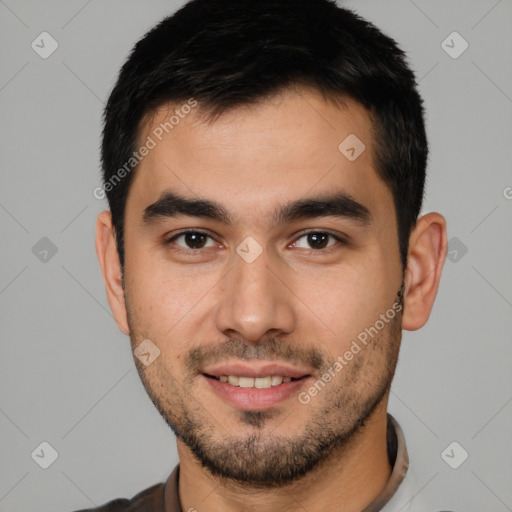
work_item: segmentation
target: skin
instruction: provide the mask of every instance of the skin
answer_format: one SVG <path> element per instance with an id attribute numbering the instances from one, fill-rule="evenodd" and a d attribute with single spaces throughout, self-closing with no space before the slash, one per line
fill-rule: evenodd
<path id="1" fill-rule="evenodd" d="M 139 164 L 127 199 L 125 223 L 125 289 L 109 210 L 98 214 L 96 247 L 111 309 L 121 331 L 131 337 L 132 349 L 148 337 L 162 352 L 148 367 L 135 360 L 146 390 L 165 419 L 176 430 L 180 467 L 179 495 L 183 510 L 257 511 L 297 510 L 299 505 L 310 512 L 333 509 L 349 512 L 363 510 L 384 487 L 391 472 L 386 449 L 386 414 L 388 395 L 401 340 L 401 328 L 414 331 L 426 323 L 435 299 L 446 254 L 446 227 L 444 218 L 436 212 L 420 217 L 411 235 L 403 294 L 403 311 L 390 322 L 305 406 L 294 396 L 263 412 L 241 411 L 214 393 L 200 370 L 201 365 L 240 358 L 242 346 L 248 359 L 276 360 L 311 371 L 312 376 L 299 391 L 305 391 L 341 355 L 347 351 L 355 338 L 395 304 L 403 279 L 392 193 L 375 171 L 371 120 L 365 108 L 350 99 L 335 105 L 309 89 L 289 89 L 250 107 L 239 107 L 226 112 L 209 124 L 203 121 L 200 105 L 182 120 Z M 272 212 L 291 201 L 330 194 L 334 190 L 344 192 L 369 209 L 372 219 L 365 225 L 353 219 L 326 216 L 276 223 Z M 141 221 L 145 207 L 155 202 L 165 190 L 193 199 L 202 198 L 217 202 L 233 217 L 232 225 L 191 215 L 162 218 L 148 225 Z M 188 249 L 184 237 L 166 245 L 163 241 L 189 227 L 212 235 L 203 251 Z M 356 134 L 367 148 L 352 162 L 339 152 L 338 145 L 350 134 Z M 141 126 L 141 142 L 172 114 L 175 105 L 156 110 Z M 264 251 L 250 264 L 238 255 L 235 248 L 248 236 L 254 237 Z M 347 245 L 330 238 L 327 248 L 312 249 L 302 230 L 345 236 Z M 309 458 L 310 465 L 301 469 L 297 453 Z M 190 356 L 201 354 L 200 362 Z"/>

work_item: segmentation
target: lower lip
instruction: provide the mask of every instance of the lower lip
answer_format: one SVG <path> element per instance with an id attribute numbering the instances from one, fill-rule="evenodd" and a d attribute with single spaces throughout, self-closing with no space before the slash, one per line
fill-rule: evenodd
<path id="1" fill-rule="evenodd" d="M 222 398 L 235 407 L 242 410 L 265 410 L 277 405 L 281 402 L 295 394 L 300 390 L 311 377 L 305 377 L 268 388 L 261 389 L 255 388 L 245 388 L 232 385 L 203 375 L 203 378 L 207 380 L 212 389 Z"/>

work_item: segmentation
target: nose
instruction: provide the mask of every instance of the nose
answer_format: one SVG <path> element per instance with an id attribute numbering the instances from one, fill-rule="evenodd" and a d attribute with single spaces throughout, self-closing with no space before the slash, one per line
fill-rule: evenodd
<path id="1" fill-rule="evenodd" d="M 217 329 L 227 337 L 234 337 L 242 339 L 249 343 L 256 344 L 267 337 L 289 334 L 294 330 L 296 318 L 293 294 L 287 286 L 283 275 L 279 276 L 278 262 L 272 260 L 268 257 L 268 253 L 264 250 L 253 262 L 247 262 L 237 254 L 233 255 L 234 260 L 232 268 L 224 277 L 216 309 L 215 318 Z"/>

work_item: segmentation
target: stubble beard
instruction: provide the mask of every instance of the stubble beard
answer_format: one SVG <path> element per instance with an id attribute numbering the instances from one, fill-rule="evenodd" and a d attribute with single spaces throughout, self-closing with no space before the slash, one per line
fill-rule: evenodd
<path id="1" fill-rule="evenodd" d="M 299 434 L 288 436 L 276 433 L 286 424 L 286 418 L 294 412 L 281 414 L 275 409 L 264 411 L 237 411 L 237 417 L 245 434 L 237 436 L 223 427 L 223 420 L 214 417 L 193 393 L 194 378 L 204 378 L 189 370 L 181 383 L 173 375 L 179 375 L 156 361 L 148 368 L 135 359 L 139 374 L 148 395 L 163 418 L 179 439 L 187 446 L 199 463 L 213 475 L 252 488 L 274 488 L 295 482 L 350 447 L 380 404 L 387 399 L 397 362 L 401 338 L 401 314 L 397 314 L 381 332 L 368 342 L 347 366 L 343 368 L 309 404 L 303 405 L 297 400 L 296 407 L 310 407 L 309 418 Z M 286 355 L 283 360 L 290 360 L 290 355 L 297 352 L 293 345 L 288 347 L 281 341 L 272 339 L 256 348 L 236 340 L 229 340 L 226 355 L 235 355 L 234 347 L 269 355 Z M 143 339 L 126 300 L 132 349 Z M 319 376 L 331 366 L 319 352 L 311 352 L 311 357 L 321 358 Z M 191 351 L 187 359 L 189 363 L 195 359 Z"/>

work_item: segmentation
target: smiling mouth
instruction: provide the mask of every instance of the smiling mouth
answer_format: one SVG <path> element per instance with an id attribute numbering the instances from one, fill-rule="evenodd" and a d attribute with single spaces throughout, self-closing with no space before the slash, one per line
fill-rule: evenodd
<path id="1" fill-rule="evenodd" d="M 229 384 L 234 387 L 249 388 L 266 389 L 279 386 L 294 381 L 302 380 L 310 376 L 306 375 L 297 378 L 291 377 L 283 377 L 278 375 L 258 377 L 250 377 L 227 375 L 216 376 L 204 373 L 205 377 Z"/>

